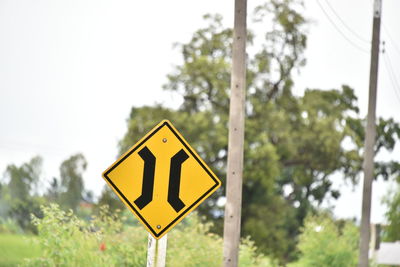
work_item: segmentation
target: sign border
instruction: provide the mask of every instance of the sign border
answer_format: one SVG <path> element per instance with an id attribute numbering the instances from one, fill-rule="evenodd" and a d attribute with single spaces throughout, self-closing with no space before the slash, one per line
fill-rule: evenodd
<path id="1" fill-rule="evenodd" d="M 141 140 L 132 147 L 105 171 L 104 171 L 102 176 L 105 179 L 124 201 L 134 212 L 141 220 L 151 232 L 154 237 L 158 239 L 164 235 L 178 220 L 191 211 L 193 207 L 197 205 L 200 201 L 204 200 L 210 193 L 216 189 L 221 186 L 221 182 L 206 165 L 193 149 L 179 133 L 174 127 L 168 120 L 163 120 L 154 128 Z M 156 133 L 165 126 L 167 126 L 175 136 L 183 145 L 187 150 L 206 172 L 212 179 L 216 183 L 208 190 L 171 222 L 166 226 L 157 234 L 154 230 L 127 198 L 112 181 L 107 175 L 112 171 Z"/>

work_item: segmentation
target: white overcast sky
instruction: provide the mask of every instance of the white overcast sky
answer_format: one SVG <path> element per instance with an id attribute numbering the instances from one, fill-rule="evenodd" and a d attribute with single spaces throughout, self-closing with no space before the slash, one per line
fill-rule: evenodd
<path id="1" fill-rule="evenodd" d="M 88 160 L 88 169 L 85 175 L 85 185 L 98 195 L 104 184 L 100 174 L 117 158 L 117 143 L 126 132 L 126 120 L 132 106 L 150 105 L 159 101 L 173 107 L 179 100 L 162 91 L 161 87 L 166 81 L 166 76 L 180 60 L 180 53 L 172 48 L 173 42 L 187 42 L 194 31 L 205 24 L 201 15 L 208 13 L 219 13 L 223 15 L 225 25 L 231 26 L 233 22 L 233 0 L 207 0 L 199 1 L 177 0 L 162 1 L 48 0 L 0 0 L 0 173 L 10 163 L 21 164 L 35 155 L 41 155 L 44 159 L 44 176 L 48 179 L 57 175 L 60 163 L 74 153 L 82 152 Z M 356 90 L 362 115 L 366 115 L 370 59 L 368 42 L 371 38 L 372 20 L 372 0 L 319 0 L 322 10 L 316 0 L 307 0 L 306 5 L 306 15 L 312 22 L 309 28 L 309 37 L 306 55 L 308 63 L 296 77 L 295 93 L 301 94 L 305 88 L 332 89 L 347 83 Z M 400 83 L 400 0 L 383 0 L 383 26 L 380 38 L 386 42 L 386 56 L 392 66 L 393 74 Z M 400 122 L 400 85 L 395 88 L 381 55 L 379 77 L 377 114 L 386 118 L 393 117 Z M 360 185 L 353 189 L 336 180 L 334 186 L 341 189 L 343 196 L 339 201 L 333 201 L 324 204 L 336 206 L 335 212 L 338 217 L 360 217 L 361 204 Z M 382 221 L 384 209 L 379 200 L 385 195 L 391 184 L 379 182 L 374 184 L 372 221 Z M 378 156 L 387 159 L 399 159 L 400 152 Z M 347 39 L 343 37 L 330 22 L 323 9 Z M 263 1 L 249 1 L 249 11 L 258 3 Z M 336 17 L 330 6 L 341 18 Z"/>

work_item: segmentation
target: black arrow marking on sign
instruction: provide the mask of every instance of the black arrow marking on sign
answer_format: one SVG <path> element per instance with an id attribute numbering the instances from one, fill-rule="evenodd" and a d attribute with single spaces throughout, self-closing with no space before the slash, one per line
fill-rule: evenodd
<path id="1" fill-rule="evenodd" d="M 138 207 L 141 210 L 151 202 L 153 198 L 154 180 L 156 158 L 148 148 L 145 147 L 138 152 L 138 153 L 144 162 L 144 167 L 142 187 L 142 193 L 134 202 Z M 169 185 L 168 192 L 168 203 L 173 207 L 176 212 L 180 212 L 179 211 L 186 206 L 179 197 L 180 187 L 181 173 L 181 169 L 183 162 L 187 160 L 189 157 L 185 151 L 182 149 L 174 155 L 171 159 L 170 168 Z"/>
<path id="2" fill-rule="evenodd" d="M 173 207 L 176 212 L 179 212 L 185 205 L 179 197 L 180 186 L 181 172 L 181 168 L 182 164 L 185 160 L 189 158 L 189 157 L 183 149 L 182 149 L 174 155 L 171 159 L 170 170 L 169 184 L 168 193 L 168 200 L 169 204 Z"/>
<path id="3" fill-rule="evenodd" d="M 154 179 L 155 165 L 156 159 L 155 157 L 149 149 L 145 146 L 145 147 L 138 152 L 138 153 L 143 160 L 144 162 L 144 167 L 142 187 L 142 191 L 141 196 L 138 197 L 134 202 L 140 210 L 142 209 L 152 201 L 153 197 Z"/>

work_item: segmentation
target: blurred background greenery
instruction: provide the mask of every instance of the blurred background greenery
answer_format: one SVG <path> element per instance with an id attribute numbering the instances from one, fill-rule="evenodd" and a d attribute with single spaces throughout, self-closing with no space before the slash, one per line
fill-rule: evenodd
<path id="1" fill-rule="evenodd" d="M 303 2 L 295 0 L 272 0 L 259 5 L 251 13 L 251 18 L 264 32 L 248 30 L 248 56 L 244 178 L 243 188 L 241 266 L 355 266 L 357 260 L 358 226 L 356 220 L 342 220 L 335 218 L 330 210 L 323 209 L 320 204 L 326 199 L 338 199 L 341 192 L 332 186 L 332 180 L 339 179 L 352 184 L 359 183 L 362 165 L 365 119 L 360 114 L 356 96 L 351 86 L 345 85 L 330 90 L 308 89 L 301 96 L 293 94 L 294 74 L 306 64 L 305 54 L 309 21 L 303 15 Z M 97 199 L 84 185 L 84 174 L 88 163 L 83 154 L 77 153 L 64 160 L 59 167 L 59 175 L 46 184 L 41 170 L 44 159 L 39 156 L 19 165 L 8 163 L 0 183 L 0 266 L 28 265 L 35 266 L 145 266 L 147 235 L 143 227 L 139 226 L 131 214 L 118 211 L 126 209 L 107 186 Z M 164 90 L 183 98 L 182 104 L 174 109 L 160 104 L 132 108 L 127 121 L 127 131 L 118 144 L 119 154 L 124 152 L 161 120 L 170 119 L 220 179 L 225 177 L 227 151 L 229 94 L 232 30 L 224 26 L 220 15 L 204 15 L 207 26 L 196 30 L 188 42 L 176 44 L 183 61 L 171 71 L 164 86 Z M 223 248 L 221 239 L 225 193 L 223 187 L 197 209 L 197 213 L 192 215 L 171 232 L 168 245 L 167 266 L 220 266 Z M 384 202 L 388 209 L 386 216 L 387 226 L 383 228 L 382 239 L 389 241 L 400 240 L 400 191 L 398 186 L 393 188 Z M 375 154 L 384 151 L 392 152 L 400 136 L 400 124 L 391 118 L 378 118 Z M 375 177 L 399 184 L 400 162 L 388 160 L 375 163 Z"/>

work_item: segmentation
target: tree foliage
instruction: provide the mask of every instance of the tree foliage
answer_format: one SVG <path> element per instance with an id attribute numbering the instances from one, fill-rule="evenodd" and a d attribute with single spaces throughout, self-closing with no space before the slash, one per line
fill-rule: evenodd
<path id="1" fill-rule="evenodd" d="M 306 89 L 302 96 L 293 95 L 293 73 L 305 64 L 304 52 L 307 41 L 307 22 L 301 13 L 303 6 L 300 0 L 272 0 L 254 10 L 255 27 L 265 29 L 266 33 L 256 35 L 250 30 L 248 36 L 248 52 L 244 174 L 242 218 L 242 236 L 251 235 L 261 250 L 284 261 L 289 261 L 296 256 L 296 240 L 307 213 L 327 198 L 338 198 L 341 194 L 332 188 L 332 179 L 342 176 L 356 183 L 362 167 L 363 144 L 365 120 L 360 117 L 355 94 L 349 86 L 328 90 Z M 171 120 L 220 178 L 225 178 L 227 154 L 228 120 L 232 30 L 223 26 L 221 16 L 206 15 L 208 26 L 196 31 L 189 42 L 176 45 L 181 52 L 183 61 L 168 77 L 168 82 L 163 88 L 182 98 L 182 104 L 175 109 L 158 106 L 133 107 L 128 120 L 128 129 L 120 144 L 120 153 L 124 152 L 163 118 Z M 383 149 L 392 150 L 400 132 L 399 124 L 390 119 L 377 121 L 377 135 L 376 154 Z M 223 211 L 215 203 L 225 193 L 221 189 L 203 205 L 199 207 L 201 213 L 217 221 L 215 231 L 221 233 Z M 376 167 L 376 176 L 382 175 L 385 179 L 399 171 L 397 162 L 377 162 Z"/>
<path id="2" fill-rule="evenodd" d="M 40 174 L 41 174 L 42 158 L 38 156 L 32 158 L 29 162 L 23 164 L 19 167 L 13 164 L 7 166 L 4 175 L 6 180 L 8 180 L 8 185 L 10 196 L 21 200 L 25 200 L 36 191 L 36 186 L 39 180 Z"/>
<path id="3" fill-rule="evenodd" d="M 53 177 L 49 184 L 50 185 L 45 192 L 38 190 L 38 184 L 43 185 L 45 180 L 41 173 L 43 159 L 38 156 L 34 157 L 28 162 L 24 163 L 19 166 L 12 164 L 7 166 L 3 176 L 3 183 L 0 183 L 0 216 L 14 220 L 23 230 L 27 230 L 35 232 L 36 228 L 31 224 L 30 219 L 31 214 L 41 218 L 40 204 L 42 205 L 47 201 L 59 203 L 65 209 L 71 209 L 76 211 L 79 204 L 82 200 L 88 201 L 92 200 L 92 193 L 85 191 L 83 180 L 83 173 L 87 167 L 87 162 L 82 154 L 75 154 L 60 164 L 60 178 Z"/>
<path id="4" fill-rule="evenodd" d="M 74 155 L 61 163 L 60 170 L 60 175 L 61 181 L 60 185 L 61 189 L 60 200 L 61 206 L 76 211 L 79 204 L 83 199 L 84 194 L 84 190 L 83 173 L 86 170 L 87 164 L 85 157 L 81 153 Z"/>
<path id="5" fill-rule="evenodd" d="M 35 230 L 30 221 L 30 214 L 34 214 L 40 217 L 40 205 L 44 203 L 44 199 L 40 197 L 37 191 L 37 185 L 41 175 L 42 158 L 38 156 L 32 158 L 29 162 L 24 163 L 19 166 L 12 164 L 8 165 L 4 173 L 4 177 L 5 183 L 1 186 L 0 197 L 0 211 L 3 217 L 9 217 L 15 221 L 23 229 L 33 231 Z"/>
<path id="6" fill-rule="evenodd" d="M 107 184 L 103 189 L 103 190 L 100 196 L 96 205 L 97 210 L 104 206 L 107 206 L 110 212 L 114 212 L 119 209 L 120 210 L 124 208 L 124 204 L 123 203 L 112 190 Z"/>

